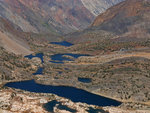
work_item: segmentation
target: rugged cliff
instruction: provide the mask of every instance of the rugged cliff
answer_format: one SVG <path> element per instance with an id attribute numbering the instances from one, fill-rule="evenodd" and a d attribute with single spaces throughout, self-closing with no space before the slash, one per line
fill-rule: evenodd
<path id="1" fill-rule="evenodd" d="M 103 12 L 110 7 L 120 2 L 125 1 L 123 0 L 81 0 L 85 7 L 89 10 L 91 11 L 89 12 L 91 12 L 95 15 L 97 16 L 98 15 Z"/>

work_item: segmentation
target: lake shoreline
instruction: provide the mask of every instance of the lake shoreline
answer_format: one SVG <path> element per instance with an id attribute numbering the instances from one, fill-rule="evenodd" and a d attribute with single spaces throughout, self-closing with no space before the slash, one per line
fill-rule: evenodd
<path id="1" fill-rule="evenodd" d="M 32 82 L 33 82 L 33 84 L 36 83 L 39 86 L 40 87 L 40 89 L 38 88 L 38 90 L 33 90 L 29 88 L 29 89 L 27 89 L 26 88 L 24 90 L 30 91 L 30 92 L 35 92 L 35 93 L 48 93 L 48 94 L 55 94 L 55 95 L 58 95 L 58 96 L 66 98 L 70 100 L 71 99 L 72 101 L 77 102 L 79 101 L 80 102 L 81 101 L 81 104 L 83 102 L 83 103 L 86 103 L 87 102 L 87 105 L 89 103 L 90 104 L 91 103 L 91 105 L 94 105 L 94 104 L 98 106 L 109 106 L 110 104 L 114 102 L 114 105 L 111 106 L 117 106 L 123 104 L 119 101 L 110 98 L 108 98 L 104 96 L 98 95 L 90 92 L 91 92 L 80 88 L 80 89 L 75 87 L 71 87 L 71 86 L 62 86 L 62 85 L 59 85 L 59 86 L 53 86 L 53 85 L 45 85 L 45 84 L 44 85 L 36 81 L 36 80 L 32 79 L 33 80 L 19 81 L 19 82 L 10 82 L 10 83 L 5 84 L 6 87 L 9 87 L 9 84 L 11 88 L 11 85 L 10 84 L 12 83 L 13 84 L 14 83 L 15 84 L 15 83 L 18 83 L 17 87 L 13 87 L 13 85 L 12 85 L 12 88 L 21 89 L 22 90 L 21 88 L 18 87 L 18 84 L 20 87 L 23 87 L 19 85 L 19 83 L 21 84 L 21 82 L 23 82 L 23 85 L 27 84 L 25 82 L 27 82 L 29 86 L 29 83 L 31 82 L 31 86 L 32 86 Z M 88 98 L 88 97 L 86 97 L 88 94 L 89 96 L 96 96 L 94 98 L 99 98 L 100 99 L 99 102 L 101 99 L 106 99 L 105 101 L 106 101 L 105 103 L 99 103 L 100 105 L 97 104 L 93 101 L 93 99 L 92 100 L 85 100 L 85 99 L 82 99 L 80 100 L 80 99 L 79 100 L 74 99 L 72 100 L 72 97 L 69 96 L 69 97 L 68 96 L 65 96 L 66 94 L 64 94 L 63 95 L 60 93 L 57 92 L 57 89 L 53 89 L 56 90 L 56 94 L 55 91 L 50 90 L 52 91 L 52 93 L 51 92 L 48 92 L 46 91 L 44 92 L 44 90 L 40 90 L 41 89 L 41 87 L 47 88 L 46 87 L 49 88 L 50 87 L 50 89 L 56 88 L 55 87 L 60 88 L 62 87 L 62 88 L 65 88 L 64 90 L 66 91 L 66 90 L 69 90 L 69 89 L 75 90 L 76 91 L 77 90 L 78 91 L 78 90 L 82 92 L 84 92 L 87 93 L 87 95 L 85 95 L 85 98 Z M 108 103 L 107 102 L 106 100 L 109 100 Z M 40 84 L 41 86 L 39 86 Z M 35 86 L 37 88 L 37 86 Z M 111 102 L 109 103 L 109 101 Z M 8 84 L 8 86 L 7 85 Z M 75 94 L 77 94 L 75 93 Z M 33 81 L 34 81 L 34 82 Z M 29 82 L 29 83 L 28 83 Z M 67 88 L 67 89 L 66 88 Z M 68 89 L 69 88 L 69 89 Z M 31 91 L 32 90 L 32 91 Z M 63 91 L 63 90 L 62 91 Z M 67 92 L 66 92 L 67 93 Z M 81 93 L 82 94 L 82 93 Z M 110 100 L 109 99 L 110 99 Z M 92 102 L 93 101 L 93 102 Z M 93 102 L 94 102 L 94 103 Z"/>

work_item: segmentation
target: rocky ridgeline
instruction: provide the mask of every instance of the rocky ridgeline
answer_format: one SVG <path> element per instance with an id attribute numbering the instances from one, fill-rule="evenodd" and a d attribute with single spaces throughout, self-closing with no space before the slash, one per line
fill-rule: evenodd
<path id="1" fill-rule="evenodd" d="M 81 0 L 85 7 L 89 10 L 95 15 L 97 16 L 101 13 L 102 13 L 107 9 L 112 6 L 120 2 L 125 1 L 123 0 Z"/>

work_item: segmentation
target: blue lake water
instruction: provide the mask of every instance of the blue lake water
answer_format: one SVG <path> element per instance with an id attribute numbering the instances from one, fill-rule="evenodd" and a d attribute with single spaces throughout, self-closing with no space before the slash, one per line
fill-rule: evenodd
<path id="1" fill-rule="evenodd" d="M 89 110 L 86 111 L 89 113 L 110 113 L 108 112 L 107 112 L 101 109 L 95 109 L 91 107 L 90 106 Z"/>
<path id="2" fill-rule="evenodd" d="M 44 63 L 44 59 L 43 58 L 44 54 L 42 53 L 37 53 L 36 55 L 32 55 L 32 54 L 25 56 L 26 58 L 31 59 L 35 57 L 37 57 L 41 59 L 42 63 Z"/>
<path id="3" fill-rule="evenodd" d="M 57 103 L 57 108 L 61 110 L 71 111 L 69 112 L 73 113 L 78 112 L 74 109 L 72 109 L 67 106 L 61 104 L 61 102 L 56 101 L 58 100 L 54 100 L 49 102 L 45 104 L 44 103 L 44 107 L 47 111 L 52 112 L 54 112 L 54 108 L 56 105 Z"/>
<path id="4" fill-rule="evenodd" d="M 64 110 L 68 111 L 72 113 L 76 113 L 77 111 L 74 109 L 67 107 L 69 106 L 63 105 L 60 104 L 58 107 L 58 109 L 63 110 Z"/>
<path id="5" fill-rule="evenodd" d="M 50 42 L 50 44 L 54 44 L 63 46 L 68 47 L 72 46 L 73 44 L 66 41 L 61 41 L 63 42 Z"/>
<path id="6" fill-rule="evenodd" d="M 89 78 L 78 78 L 78 81 L 85 83 L 90 83 L 91 81 L 91 79 Z"/>
<path id="7" fill-rule="evenodd" d="M 56 104 L 60 104 L 60 102 L 58 102 L 55 100 L 49 102 L 45 104 L 44 103 L 44 107 L 47 111 L 52 112 L 54 111 L 54 106 L 55 108 Z"/>
<path id="8" fill-rule="evenodd" d="M 56 63 L 65 63 L 62 61 L 72 61 L 74 60 L 66 57 L 63 56 L 65 55 L 73 57 L 75 59 L 76 59 L 82 56 L 88 56 L 90 55 L 82 54 L 75 54 L 69 53 L 65 53 L 63 54 L 57 54 L 51 55 L 51 61 L 49 62 Z"/>
<path id="9" fill-rule="evenodd" d="M 61 74 L 64 72 L 60 71 L 57 73 Z"/>
<path id="10" fill-rule="evenodd" d="M 40 75 L 38 74 L 42 75 L 43 73 L 43 68 L 41 67 L 39 67 L 37 71 L 34 73 L 32 74 L 35 75 Z"/>
<path id="11" fill-rule="evenodd" d="M 8 83 L 4 86 L 7 86 L 13 88 L 24 90 L 32 92 L 41 93 L 52 93 L 57 95 L 63 97 L 67 98 L 73 101 L 74 102 L 80 102 L 94 105 L 103 106 L 117 106 L 121 104 L 122 103 L 115 100 L 103 97 L 103 96 L 96 95 L 88 92 L 84 90 L 75 88 L 74 87 L 60 86 L 43 85 L 37 83 L 36 84 L 34 80 L 29 80 L 31 81 L 14 82 L 12 83 Z"/>
<path id="12" fill-rule="evenodd" d="M 53 61 L 49 61 L 52 63 L 59 64 L 63 64 L 65 62 Z"/>

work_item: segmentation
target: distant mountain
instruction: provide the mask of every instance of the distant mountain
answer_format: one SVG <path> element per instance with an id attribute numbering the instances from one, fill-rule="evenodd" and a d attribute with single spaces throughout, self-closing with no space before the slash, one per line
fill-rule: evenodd
<path id="1" fill-rule="evenodd" d="M 88 29 L 84 30 L 81 32 L 77 32 L 66 36 L 68 41 L 70 41 L 74 43 L 81 43 L 82 47 L 77 47 L 81 50 L 99 50 L 106 49 L 111 51 L 112 50 L 114 51 L 123 48 L 130 49 L 128 48 L 143 47 L 149 47 L 150 31 L 150 21 L 149 23 L 150 17 L 150 1 L 148 0 L 127 0 L 125 1 L 120 3 L 110 8 L 106 11 L 98 16 L 93 23 Z"/>
<path id="2" fill-rule="evenodd" d="M 120 2 L 125 1 L 123 0 L 81 0 L 85 7 L 89 10 L 91 11 L 89 12 L 93 12 L 91 13 L 97 16 L 101 13 L 103 12 L 110 7 Z"/>
<path id="3" fill-rule="evenodd" d="M 94 20 L 95 16 L 114 4 L 118 3 L 119 2 L 123 0 L 73 0 L 0 0 L 0 16 L 7 19 L 8 20 L 14 24 L 20 27 L 24 32 L 45 33 L 57 33 L 64 34 L 72 32 L 78 30 L 87 28 L 92 22 Z"/>
<path id="4" fill-rule="evenodd" d="M 80 0 L 0 0 L 0 15 L 5 18 L 17 25 L 25 32 L 43 33 L 47 33 L 51 32 L 56 33 L 67 33 L 76 30 L 86 28 L 89 23 L 91 23 L 94 18 L 94 15 L 89 11 L 85 8 Z"/>

